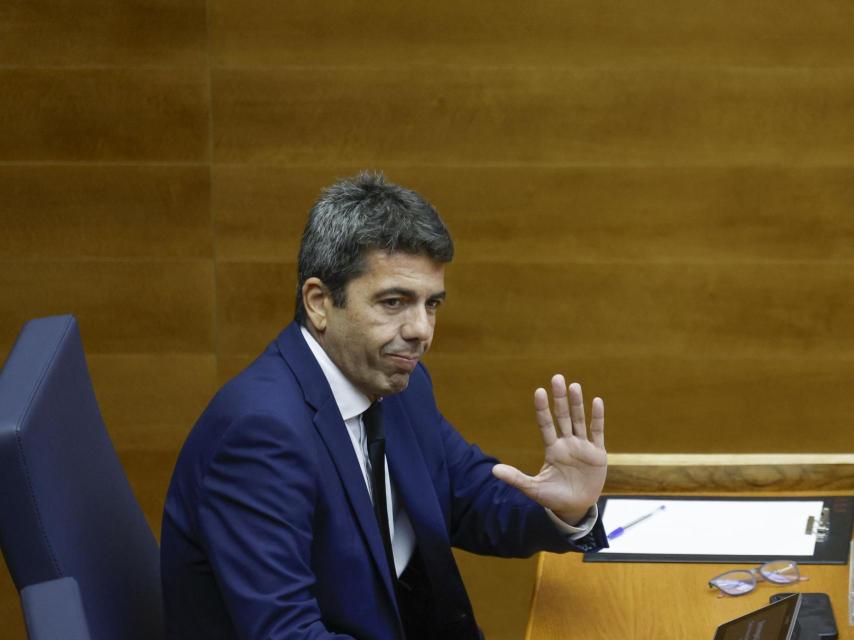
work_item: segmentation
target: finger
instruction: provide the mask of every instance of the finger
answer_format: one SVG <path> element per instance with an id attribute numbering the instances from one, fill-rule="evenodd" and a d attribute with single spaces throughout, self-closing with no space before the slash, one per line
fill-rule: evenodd
<path id="1" fill-rule="evenodd" d="M 554 404 L 554 412 L 562 435 L 566 436 L 572 434 L 572 425 L 570 417 L 569 403 L 567 396 L 567 390 L 564 376 L 557 374 L 551 378 L 552 393 Z"/>
<path id="2" fill-rule="evenodd" d="M 535 494 L 535 485 L 534 478 L 525 474 L 514 467 L 504 464 L 496 464 L 492 470 L 494 476 L 500 480 L 516 488 L 532 499 L 536 499 Z"/>
<path id="3" fill-rule="evenodd" d="M 592 442 L 596 447 L 605 449 L 604 418 L 604 401 L 598 397 L 593 400 L 592 406 L 591 431 Z"/>
<path id="4" fill-rule="evenodd" d="M 583 397 L 581 385 L 577 383 L 572 383 L 569 387 L 569 395 L 570 413 L 572 424 L 572 432 L 578 437 L 587 439 L 586 421 L 583 401 Z"/>
<path id="5" fill-rule="evenodd" d="M 534 403 L 537 421 L 543 442 L 546 447 L 550 446 L 555 442 L 557 438 L 548 401 L 548 395 L 544 388 L 537 388 L 534 393 Z"/>

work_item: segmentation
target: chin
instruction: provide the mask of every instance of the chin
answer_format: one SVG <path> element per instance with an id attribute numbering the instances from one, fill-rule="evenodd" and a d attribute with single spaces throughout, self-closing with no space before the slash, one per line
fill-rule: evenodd
<path id="1" fill-rule="evenodd" d="M 392 395 L 402 392 L 408 387 L 409 379 L 409 374 L 397 375 L 388 380 L 385 391 L 381 395 L 385 396 Z"/>

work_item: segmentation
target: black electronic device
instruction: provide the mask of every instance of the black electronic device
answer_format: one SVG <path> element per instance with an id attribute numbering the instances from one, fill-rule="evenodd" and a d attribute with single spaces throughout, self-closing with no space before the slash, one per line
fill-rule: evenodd
<path id="1" fill-rule="evenodd" d="M 798 634 L 794 637 L 798 640 L 835 640 L 839 637 L 829 596 L 825 593 L 801 593 L 801 604 L 797 618 Z M 792 594 L 788 593 L 773 594 L 769 600 L 773 603 Z"/>
<path id="2" fill-rule="evenodd" d="M 713 640 L 801 640 L 797 635 L 797 619 L 801 601 L 801 594 L 789 594 L 788 596 L 738 618 L 725 623 L 719 626 Z"/>

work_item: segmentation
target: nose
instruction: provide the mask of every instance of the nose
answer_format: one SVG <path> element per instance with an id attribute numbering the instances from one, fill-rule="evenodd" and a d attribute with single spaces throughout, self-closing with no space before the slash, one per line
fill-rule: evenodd
<path id="1" fill-rule="evenodd" d="M 404 323 L 401 328 L 401 335 L 405 340 L 409 341 L 428 342 L 432 337 L 433 329 L 434 325 L 433 316 L 429 314 L 427 309 L 420 305 L 414 305 L 406 317 Z"/>

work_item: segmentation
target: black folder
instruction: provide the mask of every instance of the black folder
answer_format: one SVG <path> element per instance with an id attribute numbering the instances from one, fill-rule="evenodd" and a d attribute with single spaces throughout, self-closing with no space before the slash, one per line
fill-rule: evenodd
<path id="1" fill-rule="evenodd" d="M 847 562 L 854 517 L 854 496 L 812 496 L 766 497 L 622 495 L 618 496 L 603 496 L 598 503 L 600 517 L 604 514 L 608 500 L 621 499 L 650 501 L 650 512 L 662 501 L 722 501 L 726 502 L 823 501 L 822 516 L 815 522 L 808 525 L 815 527 L 816 541 L 813 555 L 791 555 L 785 558 L 803 564 L 843 564 Z M 761 563 L 779 559 L 777 555 L 747 554 L 716 555 L 706 554 L 632 553 L 597 552 L 584 554 L 584 560 L 591 562 L 679 562 L 702 563 Z M 645 526 L 641 523 L 636 526 Z"/>

